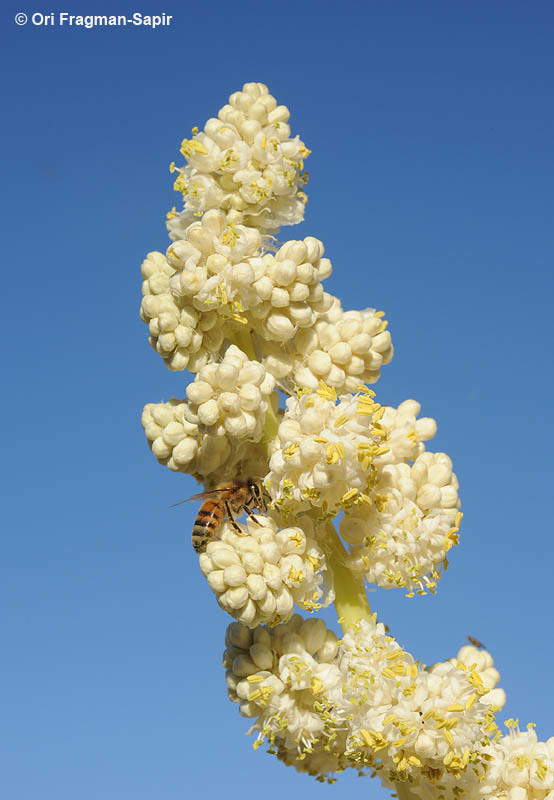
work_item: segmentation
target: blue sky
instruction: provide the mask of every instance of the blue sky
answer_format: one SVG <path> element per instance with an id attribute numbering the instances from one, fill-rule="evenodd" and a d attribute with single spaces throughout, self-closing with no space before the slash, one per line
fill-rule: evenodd
<path id="1" fill-rule="evenodd" d="M 460 480 L 464 514 L 461 543 L 436 597 L 408 600 L 400 593 L 378 591 L 369 600 L 402 643 L 426 664 L 453 655 L 470 633 L 488 644 L 509 698 L 504 715 L 535 722 L 541 739 L 552 735 L 552 557 L 552 342 L 554 7 L 549 3 L 282 2 L 278 5 L 238 2 L 165 5 L 173 25 L 155 30 L 17 27 L 15 12 L 160 13 L 149 7 L 76 4 L 44 9 L 17 4 L 3 9 L 4 148 L 3 391 L 2 529 L 2 728 L 0 735 L 3 795 L 10 800 L 151 800 L 224 792 L 231 799 L 261 788 L 268 800 L 289 794 L 384 797 L 379 785 L 344 776 L 335 787 L 323 787 L 250 748 L 246 722 L 226 698 L 221 656 L 226 619 L 200 574 L 189 542 L 194 507 L 168 508 L 196 490 L 190 479 L 161 468 L 146 447 L 139 421 L 142 405 L 184 393 L 184 375 L 170 373 L 149 347 L 138 314 L 141 260 L 149 250 L 166 248 L 165 211 L 176 202 L 168 169 L 190 127 L 203 124 L 245 81 L 260 80 L 292 111 L 291 125 L 311 149 L 306 223 L 281 232 L 282 238 L 321 237 L 335 268 L 327 286 L 349 308 L 374 306 L 386 311 L 397 353 L 375 389 L 386 404 L 414 396 L 440 425 L 433 449 L 449 452 Z"/>

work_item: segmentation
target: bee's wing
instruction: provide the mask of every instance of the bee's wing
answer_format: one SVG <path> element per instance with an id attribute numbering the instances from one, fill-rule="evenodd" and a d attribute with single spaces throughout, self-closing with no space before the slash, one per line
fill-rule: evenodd
<path id="1" fill-rule="evenodd" d="M 211 498 L 211 497 L 223 494 L 224 495 L 230 492 L 230 490 L 222 489 L 220 488 L 206 491 L 196 494 L 188 498 L 177 503 L 171 505 L 170 508 L 175 507 L 184 503 L 191 501 L 207 499 Z"/>

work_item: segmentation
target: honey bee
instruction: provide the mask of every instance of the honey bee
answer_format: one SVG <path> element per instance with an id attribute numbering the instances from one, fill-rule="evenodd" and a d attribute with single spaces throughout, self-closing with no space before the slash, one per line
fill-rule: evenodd
<path id="1" fill-rule="evenodd" d="M 203 500 L 192 529 L 192 546 L 198 554 L 204 552 L 209 542 L 217 538 L 226 517 L 237 531 L 242 532 L 233 516 L 245 512 L 256 524 L 260 524 L 256 518 L 253 509 L 265 511 L 267 507 L 266 498 L 260 483 L 248 477 L 246 481 L 233 480 L 219 484 L 215 489 L 199 493 L 182 502 L 187 502 L 191 500 Z"/>
<path id="2" fill-rule="evenodd" d="M 467 635 L 469 636 L 466 636 L 467 640 L 475 647 L 479 649 L 485 649 L 485 645 L 475 638 L 471 636 Z"/>

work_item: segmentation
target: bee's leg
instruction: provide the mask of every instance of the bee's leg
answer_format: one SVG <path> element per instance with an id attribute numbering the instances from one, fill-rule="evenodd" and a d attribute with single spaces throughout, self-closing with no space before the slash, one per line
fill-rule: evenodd
<path id="1" fill-rule="evenodd" d="M 243 535 L 242 531 L 235 519 L 228 500 L 225 500 L 224 503 L 228 520 L 236 531 L 240 534 Z"/>
<path id="2" fill-rule="evenodd" d="M 250 519 L 254 521 L 257 525 L 262 526 L 262 525 L 258 520 L 252 509 L 247 505 L 245 505 L 241 508 L 241 512 L 243 509 L 244 511 Z"/>

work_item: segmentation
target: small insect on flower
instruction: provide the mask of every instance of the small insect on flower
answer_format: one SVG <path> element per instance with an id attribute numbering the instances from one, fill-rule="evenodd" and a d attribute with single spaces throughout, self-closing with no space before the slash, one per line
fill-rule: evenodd
<path id="1" fill-rule="evenodd" d="M 475 647 L 479 649 L 485 649 L 485 645 L 474 637 L 467 635 L 469 636 L 466 636 L 467 640 Z"/>
<path id="2" fill-rule="evenodd" d="M 198 554 L 204 552 L 209 542 L 217 538 L 226 517 L 238 532 L 242 532 L 235 520 L 234 515 L 239 515 L 244 512 L 256 523 L 260 524 L 253 513 L 253 509 L 265 511 L 267 507 L 264 491 L 260 483 L 248 477 L 247 481 L 233 480 L 219 484 L 215 489 L 199 493 L 173 506 L 193 500 L 203 500 L 192 530 L 192 546 Z"/>

